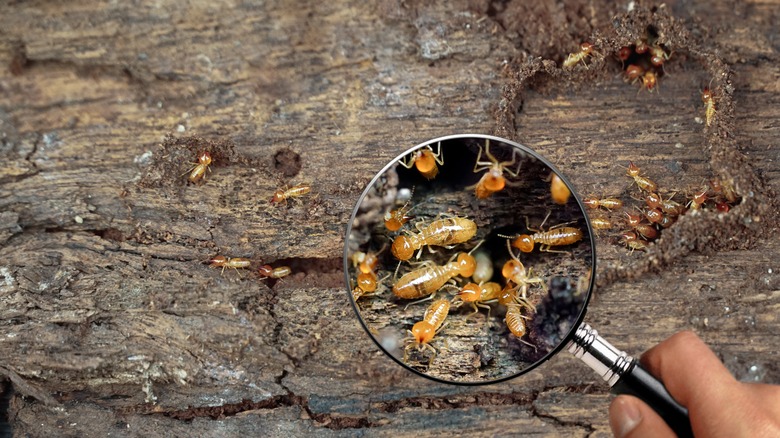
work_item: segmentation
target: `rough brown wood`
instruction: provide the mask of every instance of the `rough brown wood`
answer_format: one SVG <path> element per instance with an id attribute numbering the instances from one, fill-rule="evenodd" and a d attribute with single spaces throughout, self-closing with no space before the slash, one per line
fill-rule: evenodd
<path id="1" fill-rule="evenodd" d="M 621 166 L 633 159 L 664 188 L 686 191 L 714 177 L 732 180 L 743 201 L 727 214 L 686 215 L 645 254 L 630 254 L 606 234 L 597 243 L 599 285 L 585 319 L 616 345 L 636 355 L 680 329 L 695 329 L 739 379 L 780 383 L 780 274 L 775 191 L 780 180 L 777 7 L 770 3 L 693 2 L 643 5 L 630 13 L 609 2 L 566 2 L 530 8 L 522 2 L 447 2 L 428 4 L 342 2 L 216 3 L 109 3 L 85 1 L 0 4 L 0 223 L 0 369 L 13 391 L 8 416 L 15 435 L 197 435 L 433 435 L 447 429 L 486 437 L 511 432 L 542 435 L 608 436 L 608 389 L 575 359 L 561 354 L 534 372 L 496 386 L 466 387 L 437 384 L 409 373 L 379 353 L 354 318 L 341 273 L 344 226 L 364 186 L 385 163 L 410 146 L 440 135 L 466 131 L 494 133 L 519 140 L 555 162 L 583 193 L 630 194 Z M 649 24 L 660 30 L 673 53 L 655 94 L 624 83 L 611 51 L 642 36 Z M 253 273 L 219 272 L 203 263 L 218 253 L 293 267 L 296 273 L 280 282 L 261 282 Z M 187 184 L 184 176 L 201 144 L 221 154 L 202 185 Z M 316 195 L 275 208 L 266 202 L 278 186 L 312 183 Z M 560 62 L 588 38 L 602 51 L 587 68 L 560 71 Z M 711 82 L 719 99 L 715 126 L 705 129 L 699 90 Z"/>

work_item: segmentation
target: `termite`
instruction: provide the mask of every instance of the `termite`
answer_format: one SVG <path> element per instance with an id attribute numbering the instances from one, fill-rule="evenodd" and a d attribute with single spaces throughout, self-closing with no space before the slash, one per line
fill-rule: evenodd
<path id="1" fill-rule="evenodd" d="M 601 217 L 590 218 L 591 227 L 596 230 L 603 230 L 612 228 L 612 222 L 608 219 Z"/>
<path id="2" fill-rule="evenodd" d="M 236 272 L 240 274 L 238 270 L 240 268 L 246 268 L 251 265 L 251 261 L 247 258 L 243 258 L 239 257 L 231 258 L 220 255 L 218 255 L 209 260 L 210 266 L 222 268 L 221 275 L 224 274 L 224 270 L 227 268 L 231 268 L 236 270 Z"/>
<path id="3" fill-rule="evenodd" d="M 621 200 L 616 198 L 605 198 L 587 197 L 583 199 L 583 203 L 588 207 L 592 209 L 596 209 L 600 207 L 610 210 L 621 208 L 623 204 Z"/>
<path id="4" fill-rule="evenodd" d="M 629 161 L 629 165 L 626 172 L 629 177 L 633 178 L 634 181 L 640 189 L 649 192 L 655 192 L 657 189 L 657 184 L 650 179 L 640 175 L 640 168 L 631 161 Z"/>
<path id="5" fill-rule="evenodd" d="M 646 250 L 647 244 L 642 240 L 638 239 L 637 235 L 633 232 L 626 232 L 621 235 L 621 238 L 624 244 L 631 250 L 629 254 L 633 253 L 635 250 L 644 251 Z"/>
<path id="6" fill-rule="evenodd" d="M 451 261 L 443 265 L 438 265 L 428 262 L 422 267 L 409 272 L 402 276 L 394 285 L 392 291 L 398 297 L 404 299 L 414 299 L 433 295 L 452 278 L 458 275 L 465 278 L 472 276 L 476 267 L 476 261 L 472 255 L 465 253 L 458 253 L 456 261 Z"/>
<path id="7" fill-rule="evenodd" d="M 502 290 L 502 286 L 494 282 L 487 282 L 482 284 L 468 283 L 462 287 L 456 297 L 453 301 L 453 305 L 460 306 L 465 303 L 469 303 L 474 311 L 466 317 L 467 319 L 477 313 L 479 308 L 484 308 L 488 309 L 488 319 L 490 315 L 491 308 L 484 303 L 497 300 Z"/>
<path id="8" fill-rule="evenodd" d="M 521 313 L 522 307 L 518 304 L 508 304 L 505 317 L 505 322 L 511 333 L 523 343 L 536 349 L 537 348 L 533 345 L 521 339 L 527 332 L 527 327 L 524 319 L 531 319 Z"/>
<path id="9" fill-rule="evenodd" d="M 568 201 L 570 197 L 571 192 L 567 185 L 563 182 L 557 174 L 553 173 L 551 175 L 551 196 L 554 202 L 560 205 L 565 205 Z"/>
<path id="10" fill-rule="evenodd" d="M 651 192 L 646 195 L 645 200 L 647 205 L 651 208 L 660 208 L 663 212 L 674 216 L 678 216 L 684 212 L 684 207 L 680 204 L 672 200 L 672 198 L 665 200 L 657 194 L 653 192 Z"/>
<path id="11" fill-rule="evenodd" d="M 285 189 L 278 189 L 274 194 L 270 200 L 270 204 L 276 203 L 280 203 L 283 201 L 286 203 L 288 199 L 296 198 L 301 197 L 311 192 L 311 186 L 308 184 L 300 184 L 291 188 Z"/>
<path id="12" fill-rule="evenodd" d="M 446 299 L 439 299 L 432 303 L 425 313 L 422 321 L 415 323 L 409 333 L 411 335 L 403 340 L 408 343 L 404 349 L 404 362 L 408 362 L 409 349 L 416 348 L 421 354 L 424 348 L 432 350 L 433 355 L 429 361 L 429 367 L 438 352 L 430 343 L 436 334 L 443 328 L 445 320 L 449 312 L 450 305 L 450 301 Z"/>
<path id="13" fill-rule="evenodd" d="M 476 185 L 467 187 L 467 189 L 475 188 L 475 196 L 479 199 L 485 199 L 504 188 L 507 184 L 506 179 L 502 174 L 505 172 L 514 177 L 518 176 L 520 165 L 514 172 L 507 167 L 514 165 L 516 158 L 517 149 L 513 150 L 512 158 L 510 161 L 500 162 L 491 154 L 489 149 L 490 145 L 489 139 L 486 139 L 485 146 L 485 154 L 489 161 L 480 161 L 482 153 L 482 147 L 480 146 L 476 162 L 473 171 L 475 173 L 487 170 Z"/>
<path id="14" fill-rule="evenodd" d="M 568 69 L 574 67 L 576 64 L 581 63 L 587 68 L 587 64 L 585 62 L 586 58 L 590 56 L 594 53 L 594 47 L 592 43 L 588 42 L 582 42 L 579 47 L 579 51 L 574 53 L 569 54 L 566 59 L 563 63 L 563 68 Z"/>
<path id="15" fill-rule="evenodd" d="M 633 64 L 629 64 L 625 71 L 626 79 L 633 84 L 638 80 L 644 75 L 644 69 L 637 65 Z"/>
<path id="16" fill-rule="evenodd" d="M 472 238 L 476 234 L 477 228 L 475 223 L 469 219 L 458 217 L 451 217 L 435 220 L 428 225 L 420 229 L 417 234 L 401 235 L 395 238 L 391 247 L 392 254 L 398 259 L 403 261 L 411 258 L 415 251 L 426 245 L 443 246 L 448 246 L 465 242 Z"/>
<path id="17" fill-rule="evenodd" d="M 521 293 L 517 296 L 527 300 L 527 292 L 530 287 L 535 284 L 539 285 L 542 289 L 546 291 L 547 287 L 543 278 L 539 277 L 533 277 L 533 273 L 531 268 L 526 269 L 522 262 L 512 253 L 510 252 L 511 259 L 506 262 L 502 269 L 502 274 L 507 281 L 513 283 L 515 291 L 519 291 Z"/>
<path id="18" fill-rule="evenodd" d="M 523 234 L 518 236 L 512 241 L 511 246 L 516 248 L 525 253 L 532 252 L 535 244 L 539 243 L 541 252 L 564 252 L 566 251 L 552 250 L 550 247 L 571 245 L 583 239 L 583 234 L 581 230 L 573 227 L 563 226 L 566 224 L 561 224 L 551 228 L 547 232 L 541 229 L 551 213 L 549 211 L 539 229 L 535 229 L 531 228 L 526 217 L 526 228 L 534 234 Z"/>
<path id="19" fill-rule="evenodd" d="M 376 273 L 372 272 L 366 273 L 361 272 L 357 276 L 357 285 L 353 288 L 352 293 L 353 300 L 357 301 L 360 297 L 372 296 L 377 295 L 377 290 L 379 285 L 390 276 L 389 274 L 381 279 L 377 279 Z"/>
<path id="20" fill-rule="evenodd" d="M 640 235 L 647 240 L 655 240 L 658 236 L 658 232 L 653 225 L 647 224 L 640 224 L 635 227 L 636 232 Z"/>
<path id="21" fill-rule="evenodd" d="M 526 333 L 526 328 L 524 320 L 529 318 L 521 314 L 522 307 L 517 304 L 508 304 L 505 319 L 507 326 L 512 334 L 521 339 Z"/>
<path id="22" fill-rule="evenodd" d="M 693 196 L 686 206 L 693 210 L 697 210 L 701 208 L 703 204 L 707 201 L 708 197 L 707 196 L 707 190 L 705 189 L 693 194 Z"/>
<path id="23" fill-rule="evenodd" d="M 198 162 L 188 171 L 189 175 L 188 180 L 193 183 L 196 183 L 202 179 L 203 179 L 207 171 L 211 171 L 209 167 L 212 163 L 212 158 L 211 154 L 207 151 L 202 151 L 198 153 Z"/>
<path id="24" fill-rule="evenodd" d="M 705 87 L 701 93 L 701 97 L 705 107 L 705 112 L 706 124 L 708 127 L 711 126 L 712 121 L 716 113 L 714 98 L 713 94 L 709 88 L 710 87 Z"/>
<path id="25" fill-rule="evenodd" d="M 409 200 L 402 207 L 388 211 L 384 217 L 384 221 L 386 229 L 390 231 L 397 231 L 401 229 L 408 221 L 414 218 L 414 216 L 409 216 L 408 214 L 413 207 L 408 207 Z"/>
<path id="26" fill-rule="evenodd" d="M 657 76 L 655 72 L 647 70 L 649 71 L 645 71 L 644 75 L 640 77 L 642 84 L 640 90 L 645 89 L 652 93 L 658 84 L 657 80 Z"/>
<path id="27" fill-rule="evenodd" d="M 650 60 L 651 64 L 657 67 L 662 67 L 665 61 L 669 59 L 671 55 L 667 54 L 663 48 L 658 45 L 654 45 L 649 48 L 651 57 Z"/>
<path id="28" fill-rule="evenodd" d="M 643 215 L 652 223 L 660 223 L 663 217 L 663 214 L 660 209 L 656 208 L 648 208 L 643 210 Z"/>
<path id="29" fill-rule="evenodd" d="M 635 52 L 638 54 L 643 54 L 648 52 L 649 48 L 648 44 L 643 40 L 640 39 L 636 41 Z"/>
<path id="30" fill-rule="evenodd" d="M 437 146 L 437 151 L 435 154 L 431 146 L 425 146 L 411 153 L 409 157 L 399 162 L 403 166 L 408 169 L 415 167 L 426 179 L 430 180 L 436 177 L 439 171 L 438 165 L 444 165 L 443 157 L 441 150 L 441 142 L 439 142 Z"/>
<path id="31" fill-rule="evenodd" d="M 622 64 L 624 68 L 625 67 L 625 63 L 630 57 L 632 53 L 632 51 L 630 47 L 625 46 L 620 48 L 617 54 L 618 59 L 620 59 Z"/>
<path id="32" fill-rule="evenodd" d="M 269 265 L 262 265 L 258 270 L 258 274 L 265 279 L 267 278 L 280 279 L 291 274 L 292 272 L 290 267 L 286 266 L 279 267 L 275 268 Z"/>

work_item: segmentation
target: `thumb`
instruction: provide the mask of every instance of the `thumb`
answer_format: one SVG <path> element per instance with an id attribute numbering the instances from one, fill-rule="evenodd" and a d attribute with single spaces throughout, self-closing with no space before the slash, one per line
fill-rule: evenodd
<path id="1" fill-rule="evenodd" d="M 609 408 L 610 426 L 615 437 L 622 438 L 665 437 L 677 437 L 665 422 L 653 409 L 637 398 L 629 395 L 620 395 L 613 400 Z"/>

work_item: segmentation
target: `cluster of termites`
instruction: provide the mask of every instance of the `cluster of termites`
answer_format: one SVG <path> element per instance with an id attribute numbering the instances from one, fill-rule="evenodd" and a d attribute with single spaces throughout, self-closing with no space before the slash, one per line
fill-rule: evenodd
<path id="1" fill-rule="evenodd" d="M 448 316 L 454 314 L 462 315 L 455 324 L 464 324 L 482 309 L 486 310 L 489 324 L 491 316 L 503 310 L 506 329 L 515 339 L 531 348 L 536 348 L 527 338 L 530 320 L 535 312 L 534 304 L 546 293 L 548 280 L 520 261 L 521 254 L 533 252 L 564 252 L 557 248 L 578 243 L 583 237 L 582 231 L 567 222 L 544 230 L 544 223 L 532 228 L 526 217 L 526 232 L 516 235 L 495 234 L 490 238 L 502 242 L 500 254 L 492 254 L 481 247 L 492 230 L 480 228 L 473 219 L 462 213 L 448 212 L 426 217 L 413 202 L 414 187 L 410 187 L 409 196 L 400 206 L 388 208 L 383 217 L 383 227 L 375 245 L 381 247 L 377 250 L 353 251 L 350 256 L 353 272 L 352 298 L 357 302 L 373 296 L 376 301 L 388 289 L 392 291 L 390 301 L 415 310 L 418 302 L 431 301 L 430 305 L 415 318 L 406 319 L 407 337 L 403 339 L 403 363 L 430 366 L 441 350 L 446 348 L 446 340 L 440 341 L 448 326 Z M 463 188 L 476 203 L 487 200 L 508 187 L 517 186 L 522 164 L 517 149 L 512 148 L 512 155 L 502 162 L 493 154 L 489 138 L 478 149 L 471 172 L 479 176 L 479 181 Z M 426 180 L 435 179 L 446 162 L 440 143 L 434 146 L 425 146 L 402 158 L 398 165 L 415 170 Z M 549 180 L 552 201 L 563 206 L 570 200 L 570 190 L 554 173 Z M 499 276 L 494 274 L 494 262 L 499 264 L 506 259 Z M 380 277 L 379 270 L 384 265 L 388 273 Z"/>
<path id="2" fill-rule="evenodd" d="M 638 84 L 640 92 L 646 90 L 652 93 L 658 88 L 660 78 L 665 74 L 664 65 L 672 57 L 672 52 L 660 42 L 655 32 L 648 31 L 645 37 L 637 39 L 634 43 L 621 47 L 614 55 L 621 64 L 623 77 L 626 82 L 632 84 Z M 587 68 L 587 59 L 597 53 L 595 46 L 590 42 L 586 41 L 581 43 L 578 51 L 569 54 L 562 64 L 563 69 L 571 69 L 580 64 Z M 708 85 L 701 92 L 701 98 L 704 105 L 705 122 L 709 128 L 716 114 L 716 98 Z"/>
<path id="3" fill-rule="evenodd" d="M 709 184 L 686 192 L 662 190 L 652 179 L 642 173 L 640 167 L 629 161 L 625 175 L 632 180 L 631 186 L 636 186 L 639 191 L 631 195 L 631 199 L 641 202 L 623 210 L 620 220 L 616 220 L 606 217 L 602 214 L 590 214 L 591 226 L 597 230 L 608 230 L 620 224 L 624 228 L 620 235 L 620 242 L 632 251 L 644 251 L 649 243 L 660 237 L 662 231 L 676 222 L 679 217 L 690 210 L 713 209 L 725 213 L 739 201 L 732 184 L 716 179 L 711 180 Z M 600 210 L 612 212 L 623 209 L 624 204 L 622 200 L 615 197 L 606 197 L 602 198 L 590 196 L 583 199 L 583 203 L 593 212 Z"/>
<path id="4" fill-rule="evenodd" d="M 187 179 L 190 183 L 197 184 L 205 182 L 205 175 L 211 171 L 210 166 L 215 162 L 211 152 L 203 150 L 197 153 L 196 160 L 187 171 L 182 175 L 187 175 Z M 229 257 L 222 255 L 216 255 L 207 262 L 213 267 L 221 268 L 221 273 L 224 274 L 225 269 L 233 269 L 241 277 L 240 270 L 251 268 L 253 263 L 250 259 L 242 257 Z M 269 203 L 278 205 L 282 203 L 286 203 L 290 200 L 294 200 L 311 192 L 311 187 L 307 184 L 300 184 L 289 188 L 281 188 L 276 191 L 270 199 Z M 292 270 L 287 266 L 272 267 L 266 263 L 256 269 L 257 275 L 262 279 L 280 279 L 290 274 Z"/>
<path id="5" fill-rule="evenodd" d="M 664 46 L 657 41 L 657 37 L 648 35 L 647 37 L 638 39 L 634 44 L 622 47 L 617 51 L 616 55 L 623 67 L 624 76 L 624 80 L 633 84 L 639 83 L 640 91 L 644 89 L 652 93 L 658 85 L 659 78 L 663 76 L 664 72 L 664 63 L 670 59 L 671 55 Z"/>

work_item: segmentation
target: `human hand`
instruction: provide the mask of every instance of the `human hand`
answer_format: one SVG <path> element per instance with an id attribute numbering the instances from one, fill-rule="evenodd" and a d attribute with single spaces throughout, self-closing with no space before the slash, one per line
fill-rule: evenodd
<path id="1" fill-rule="evenodd" d="M 737 381 L 709 348 L 697 335 L 690 331 L 683 331 L 672 336 L 643 354 L 641 358 L 642 365 L 652 374 L 662 381 L 671 395 L 681 404 L 687 407 L 694 435 L 698 437 L 722 436 L 727 437 L 780 437 L 780 386 L 775 385 L 744 383 Z M 621 395 L 614 399 L 610 406 L 610 425 L 615 436 L 623 438 L 660 437 L 674 437 L 672 430 L 654 410 L 634 396 Z"/>

